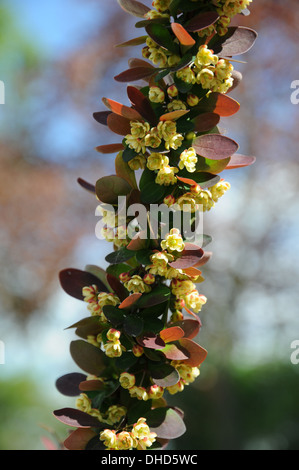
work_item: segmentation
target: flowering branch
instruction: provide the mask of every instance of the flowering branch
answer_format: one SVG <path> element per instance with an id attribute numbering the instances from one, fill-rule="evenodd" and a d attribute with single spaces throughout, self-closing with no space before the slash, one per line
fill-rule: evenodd
<path id="1" fill-rule="evenodd" d="M 247 52 L 255 42 L 257 35 L 251 28 L 230 26 L 231 19 L 238 14 L 246 14 L 250 0 L 153 0 L 153 10 L 134 0 L 117 0 L 121 7 L 130 14 L 141 18 L 135 27 L 145 29 L 146 35 L 124 42 L 119 47 L 143 45 L 142 59 L 130 59 L 130 68 L 115 77 L 116 82 L 127 83 L 144 80 L 145 86 L 127 86 L 127 92 L 131 107 L 103 97 L 107 110 L 94 113 L 94 118 L 122 138 L 121 142 L 97 147 L 100 154 L 117 153 L 115 164 L 116 175 L 101 177 L 94 186 L 79 178 L 80 185 L 95 195 L 100 203 L 98 210 L 102 218 L 97 234 L 113 244 L 113 250 L 106 258 L 107 270 L 91 265 L 84 270 L 66 269 L 59 274 L 62 288 L 70 295 L 86 303 L 89 314 L 73 326 L 79 339 L 71 342 L 70 351 L 75 362 L 85 373 L 70 373 L 57 380 L 57 387 L 64 395 L 76 397 L 76 407 L 57 410 L 53 413 L 59 420 L 75 428 L 63 444 L 68 449 L 86 449 L 139 450 L 162 448 L 185 432 L 183 412 L 167 405 L 167 396 L 181 392 L 199 376 L 201 366 L 208 352 L 194 341 L 202 326 L 198 315 L 207 300 L 196 286 L 204 280 L 200 268 L 209 261 L 211 253 L 204 250 L 211 238 L 200 232 L 200 244 L 195 236 L 190 243 L 190 228 L 193 236 L 201 225 L 202 213 L 211 210 L 231 185 L 218 176 L 224 170 L 249 166 L 255 158 L 237 154 L 238 143 L 221 134 L 217 126 L 221 117 L 235 114 L 241 105 L 228 95 L 238 84 L 243 77 L 234 69 L 232 57 Z M 136 176 L 140 169 L 142 174 L 138 182 Z"/>

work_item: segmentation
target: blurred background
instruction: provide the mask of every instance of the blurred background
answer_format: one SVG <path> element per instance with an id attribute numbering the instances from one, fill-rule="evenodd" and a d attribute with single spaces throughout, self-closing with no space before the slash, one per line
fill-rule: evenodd
<path id="1" fill-rule="evenodd" d="M 92 118 L 92 112 L 104 110 L 101 100 L 104 96 L 127 103 L 126 86 L 113 81 L 113 77 L 127 68 L 129 57 L 140 57 L 140 48 L 114 48 L 114 45 L 140 35 L 132 29 L 136 20 L 122 11 L 115 0 L 53 0 L 49 2 L 34 0 L 2 0 L 0 8 L 0 80 L 5 84 L 5 104 L 0 106 L 0 160 L 1 176 L 0 199 L 1 216 L 0 235 L 0 341 L 6 355 L 0 366 L 0 450 L 40 450 L 53 432 L 64 440 L 67 431 L 52 415 L 53 409 L 74 406 L 73 400 L 62 396 L 56 391 L 55 382 L 60 375 L 78 370 L 70 357 L 69 345 L 74 333 L 66 328 L 87 314 L 84 305 L 63 293 L 58 282 L 58 271 L 68 267 L 83 269 L 88 263 L 106 267 L 104 257 L 111 249 L 108 243 L 97 240 L 94 233 L 96 201 L 75 181 L 80 177 L 94 184 L 100 176 L 114 173 L 114 156 L 102 156 L 93 149 L 98 145 L 120 141 Z M 299 135 L 297 130 L 299 107 L 291 103 L 291 83 L 299 78 L 298 26 L 299 12 L 297 0 L 253 0 L 250 16 L 238 18 L 238 22 L 258 30 L 259 38 L 254 48 L 240 59 L 247 63 L 236 63 L 235 68 L 243 73 L 243 82 L 231 95 L 241 103 L 239 114 L 221 121 L 223 131 L 240 144 L 240 153 L 257 156 L 256 164 L 248 168 L 224 172 L 222 176 L 231 183 L 232 189 L 204 219 L 205 231 L 213 237 L 211 262 L 202 269 L 206 281 L 199 287 L 209 301 L 200 314 L 203 326 L 197 341 L 210 352 L 197 381 L 170 399 L 184 410 L 188 432 L 172 443 L 172 449 L 205 450 L 218 449 L 299 450 L 299 364 L 291 362 L 292 343 L 299 338 L 299 246 L 298 157 Z"/>

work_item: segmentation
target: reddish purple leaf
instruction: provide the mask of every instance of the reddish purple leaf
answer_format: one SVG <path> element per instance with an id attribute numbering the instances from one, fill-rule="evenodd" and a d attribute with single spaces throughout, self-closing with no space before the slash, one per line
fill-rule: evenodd
<path id="1" fill-rule="evenodd" d="M 200 259 L 194 266 L 195 267 L 199 267 L 205 265 L 210 259 L 212 255 L 212 252 L 204 252 L 203 256 Z"/>
<path id="2" fill-rule="evenodd" d="M 178 343 L 170 343 L 165 346 L 161 351 L 165 356 L 168 359 L 178 361 L 185 361 L 189 359 L 189 355 L 187 351 L 182 347 L 180 343 L 180 339 Z"/>
<path id="3" fill-rule="evenodd" d="M 92 375 L 99 376 L 105 367 L 104 362 L 105 355 L 103 351 L 89 343 L 83 340 L 76 340 L 71 342 L 70 347 L 70 352 L 73 359 L 76 364 L 80 368 L 85 372 Z"/>
<path id="4" fill-rule="evenodd" d="M 237 27 L 228 27 L 228 31 L 226 35 L 221 37 L 221 39 L 215 45 L 214 43 L 212 47 L 215 53 L 219 56 L 225 56 L 229 57 L 243 54 L 250 50 L 254 44 L 257 38 L 258 34 L 252 29 L 241 26 Z"/>
<path id="5" fill-rule="evenodd" d="M 110 286 L 114 292 L 119 298 L 122 301 L 127 298 L 128 292 L 127 290 L 121 282 L 114 276 L 110 274 L 107 274 L 107 280 Z"/>
<path id="6" fill-rule="evenodd" d="M 225 159 L 231 156 L 238 150 L 239 146 L 234 140 L 220 134 L 207 134 L 196 138 L 192 145 L 196 151 L 199 156 L 213 160 L 218 160 Z"/>
<path id="7" fill-rule="evenodd" d="M 183 420 L 181 416 L 178 412 L 171 408 L 157 408 L 150 411 L 146 416 L 147 422 L 150 427 L 151 431 L 156 433 L 158 438 L 167 439 L 175 439 L 181 436 L 186 432 L 186 428 Z"/>
<path id="8" fill-rule="evenodd" d="M 177 326 L 181 328 L 184 332 L 184 338 L 191 339 L 192 339 L 197 336 L 199 332 L 202 325 L 199 319 L 194 319 L 196 320 L 190 319 L 183 319 L 185 320 L 178 321 L 172 324 L 173 326 Z"/>
<path id="9" fill-rule="evenodd" d="M 126 83 L 148 78 L 158 72 L 158 70 L 152 67 L 140 66 L 136 67 L 134 67 L 127 70 L 114 77 L 115 80 L 122 83 Z"/>
<path id="10" fill-rule="evenodd" d="M 235 100 L 225 94 L 220 93 L 216 92 L 212 92 L 209 96 L 202 99 L 196 109 L 200 110 L 205 113 L 210 112 L 217 114 L 222 117 L 228 117 L 233 115 L 238 112 L 240 108 L 240 104 Z"/>
<path id="11" fill-rule="evenodd" d="M 217 126 L 220 120 L 220 116 L 218 114 L 214 113 L 203 113 L 195 118 L 194 123 L 195 123 L 195 127 L 194 131 L 199 132 L 207 132 Z"/>
<path id="12" fill-rule="evenodd" d="M 143 4 L 137 1 L 133 0 L 117 0 L 119 4 L 122 8 L 124 10 L 128 13 L 132 15 L 137 17 L 144 18 L 144 16 L 149 10 L 150 12 L 150 8 Z"/>
<path id="13" fill-rule="evenodd" d="M 59 277 L 61 286 L 66 293 L 80 300 L 84 300 L 82 293 L 82 289 L 87 286 L 96 285 L 100 292 L 108 292 L 107 288 L 97 277 L 90 273 L 76 269 L 69 268 L 69 269 L 62 270 L 59 274 Z"/>
<path id="14" fill-rule="evenodd" d="M 165 344 L 163 340 L 158 336 L 152 333 L 149 333 L 137 338 L 136 338 L 138 343 L 142 346 L 147 348 L 156 350 L 157 349 L 159 350 L 164 348 Z"/>
<path id="15" fill-rule="evenodd" d="M 135 110 L 134 109 L 124 105 L 111 99 L 103 98 L 102 100 L 103 102 L 112 112 L 129 120 L 142 120 L 142 116 Z M 107 119 L 107 123 L 108 121 L 110 119 Z"/>
<path id="16" fill-rule="evenodd" d="M 190 32 L 197 32 L 202 30 L 214 24 L 219 18 L 219 16 L 217 12 L 204 12 L 206 13 L 201 13 L 193 17 L 185 26 L 186 30 Z"/>
<path id="17" fill-rule="evenodd" d="M 56 387 L 58 391 L 62 394 L 66 396 L 73 397 L 77 396 L 81 393 L 80 392 L 79 386 L 82 381 L 86 380 L 86 375 L 79 373 L 71 373 L 63 376 L 56 380 Z"/>
<path id="18" fill-rule="evenodd" d="M 101 124 L 106 125 L 107 125 L 107 120 L 108 116 L 111 114 L 111 111 L 100 111 L 102 112 L 97 112 L 93 113 L 93 116 L 96 121 Z"/>
<path id="19" fill-rule="evenodd" d="M 117 143 L 115 144 L 111 144 L 98 146 L 95 148 L 97 152 L 104 154 L 110 154 L 125 150 L 123 144 Z"/>
<path id="20" fill-rule="evenodd" d="M 99 391 L 103 390 L 105 386 L 104 384 L 105 383 L 100 380 L 84 380 L 86 381 L 82 381 L 79 385 L 79 388 L 81 392 L 92 391 Z"/>
<path id="21" fill-rule="evenodd" d="M 76 409 L 68 408 L 64 408 L 59 410 L 55 410 L 53 414 L 59 421 L 69 426 L 77 428 L 82 428 L 99 427 L 100 423 L 97 418 L 93 417 L 88 414 Z"/>
<path id="22" fill-rule="evenodd" d="M 256 159 L 256 157 L 251 156 L 247 156 L 239 154 L 234 154 L 236 155 L 232 155 L 230 162 L 227 166 L 226 169 L 234 169 L 239 168 L 246 167 L 255 163 Z"/>
<path id="23" fill-rule="evenodd" d="M 72 432 L 64 442 L 64 445 L 66 449 L 71 450 L 85 450 L 87 445 L 90 440 L 97 436 L 97 435 L 92 429 L 86 428 L 79 428 Z"/>
<path id="24" fill-rule="evenodd" d="M 176 269 L 185 269 L 191 267 L 195 267 L 200 261 L 204 254 L 204 251 L 198 246 L 190 243 L 186 243 L 185 248 L 182 252 L 180 258 L 179 258 L 175 261 L 171 263 L 169 263 L 171 267 L 175 268 Z"/>
<path id="25" fill-rule="evenodd" d="M 137 111 L 141 114 L 144 119 L 154 126 L 157 124 L 157 118 L 155 113 L 148 98 L 138 89 L 132 86 L 128 86 L 127 91 L 128 96 L 132 104 Z"/>
<path id="26" fill-rule="evenodd" d="M 95 194 L 95 185 L 92 184 L 87 182 L 81 178 L 78 178 L 77 181 L 80 185 L 82 187 L 88 191 Z"/>

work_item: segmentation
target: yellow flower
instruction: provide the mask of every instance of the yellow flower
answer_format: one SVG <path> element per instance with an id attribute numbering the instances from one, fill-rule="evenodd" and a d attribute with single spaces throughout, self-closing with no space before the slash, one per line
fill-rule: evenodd
<path id="1" fill-rule="evenodd" d="M 156 86 L 152 86 L 154 87 L 150 87 L 149 92 L 149 100 L 155 103 L 163 103 L 165 99 L 165 95 L 164 91 L 160 88 Z"/>
<path id="2" fill-rule="evenodd" d="M 171 112 L 178 110 L 185 110 L 187 109 L 186 105 L 183 101 L 179 100 L 172 100 L 167 106 L 168 111 Z"/>
<path id="3" fill-rule="evenodd" d="M 121 387 L 125 389 L 129 389 L 133 387 L 135 384 L 135 376 L 132 374 L 125 372 L 124 372 L 120 374 L 119 380 Z"/>
<path id="4" fill-rule="evenodd" d="M 148 425 L 146 423 L 146 419 L 144 418 L 139 418 L 137 422 L 133 425 L 132 434 L 136 439 L 143 439 L 144 437 L 148 437 L 150 433 L 150 429 Z"/>
<path id="5" fill-rule="evenodd" d="M 168 166 L 169 162 L 169 158 L 166 155 L 158 153 L 153 153 L 148 157 L 147 161 L 147 165 L 148 169 L 153 170 L 159 170 L 163 168 L 164 166 Z"/>
<path id="6" fill-rule="evenodd" d="M 177 180 L 177 179 L 175 175 L 178 171 L 179 170 L 175 167 L 171 167 L 168 165 L 159 170 L 159 171 L 155 180 L 156 184 L 163 185 L 167 186 L 176 184 Z"/>
<path id="7" fill-rule="evenodd" d="M 147 293 L 151 291 L 151 289 L 143 280 L 139 275 L 133 275 L 129 281 L 124 284 L 126 288 L 129 292 L 136 293 Z"/>
<path id="8" fill-rule="evenodd" d="M 177 297 L 185 296 L 186 295 L 191 292 L 195 290 L 195 286 L 193 282 L 189 280 L 172 279 L 171 285 L 172 293 Z"/>
<path id="9" fill-rule="evenodd" d="M 127 408 L 123 406 L 113 405 L 109 407 L 107 412 L 108 416 L 108 419 L 111 424 L 113 424 L 118 423 L 127 413 Z"/>
<path id="10" fill-rule="evenodd" d="M 176 72 L 176 74 L 177 78 L 189 84 L 195 84 L 196 82 L 196 77 L 192 69 L 188 66 Z"/>
<path id="11" fill-rule="evenodd" d="M 155 384 L 156 385 L 153 385 L 149 388 L 148 393 L 149 399 L 159 399 L 163 397 L 164 391 L 163 387 L 159 386 Z"/>
<path id="12" fill-rule="evenodd" d="M 127 450 L 132 449 L 133 445 L 134 442 L 130 433 L 126 431 L 122 431 L 116 435 L 116 445 L 119 450 Z"/>
<path id="13" fill-rule="evenodd" d="M 196 152 L 194 148 L 190 146 L 190 148 L 183 151 L 180 156 L 179 168 L 182 170 L 185 166 L 188 172 L 195 172 L 196 168 L 196 165 L 198 160 Z"/>
<path id="14" fill-rule="evenodd" d="M 185 194 L 179 197 L 177 201 L 177 203 L 181 210 L 185 212 L 189 212 L 194 213 L 198 208 L 198 206 L 195 199 L 193 194 L 191 193 L 185 193 Z"/>
<path id="15" fill-rule="evenodd" d="M 144 140 L 146 146 L 154 148 L 156 148 L 160 146 L 162 141 L 161 139 L 157 128 L 152 128 L 148 134 L 146 136 Z"/>
<path id="16" fill-rule="evenodd" d="M 157 252 L 150 257 L 152 264 L 146 267 L 146 271 L 147 270 L 152 274 L 157 275 L 164 276 L 167 271 L 168 265 L 168 263 L 173 261 L 174 258 L 173 255 L 169 254 L 165 252 Z"/>
<path id="17" fill-rule="evenodd" d="M 132 349 L 132 351 L 135 357 L 140 357 L 142 356 L 144 352 L 143 347 L 137 344 L 135 344 Z"/>
<path id="18" fill-rule="evenodd" d="M 195 65 L 199 68 L 203 67 L 201 66 L 215 65 L 218 61 L 218 56 L 213 54 L 213 51 L 209 49 L 207 45 L 201 45 L 199 49 L 197 55 L 196 54 Z"/>
<path id="19" fill-rule="evenodd" d="M 116 435 L 116 431 L 108 429 L 106 429 L 100 433 L 100 440 L 103 441 L 105 446 L 111 449 L 114 449 L 116 446 L 117 442 Z"/>
<path id="20" fill-rule="evenodd" d="M 88 286 L 83 288 L 82 290 L 82 294 L 85 302 L 96 301 L 97 301 L 98 290 L 96 285 L 91 285 L 93 286 Z"/>
<path id="21" fill-rule="evenodd" d="M 159 134 L 159 136 L 165 140 L 166 141 L 170 139 L 168 138 L 175 136 L 177 133 L 176 127 L 176 123 L 172 121 L 160 121 L 157 127 Z"/>
<path id="22" fill-rule="evenodd" d="M 76 408 L 83 412 L 87 413 L 91 413 L 90 412 L 92 408 L 91 404 L 91 400 L 86 394 L 82 393 L 78 399 L 77 397 L 76 404 Z"/>
<path id="23" fill-rule="evenodd" d="M 194 311 L 194 313 L 199 313 L 197 312 L 201 311 L 203 305 L 207 302 L 207 298 L 203 295 L 202 294 L 201 296 L 195 288 L 194 290 L 184 295 L 184 299 L 187 307 L 188 308 Z"/>
<path id="24" fill-rule="evenodd" d="M 179 230 L 175 228 L 174 228 L 170 230 L 170 234 L 166 237 L 166 239 L 161 242 L 161 246 L 163 250 L 174 251 L 182 252 L 184 250 L 185 246 L 185 245 Z"/>
<path id="25" fill-rule="evenodd" d="M 197 106 L 198 102 L 199 104 L 199 99 L 196 95 L 192 94 L 188 94 L 187 99 L 187 104 L 191 107 Z"/>
<path id="26" fill-rule="evenodd" d="M 105 353 L 108 357 L 112 358 L 119 357 L 121 356 L 124 349 L 119 340 L 115 340 L 117 341 L 108 341 L 108 342 L 104 344 Z"/>
<path id="27" fill-rule="evenodd" d="M 158 66 L 160 67 L 164 67 L 168 64 L 168 60 L 167 56 L 162 48 L 151 48 L 150 46 L 149 51 L 149 60 L 153 62 L 153 64 Z"/>
<path id="28" fill-rule="evenodd" d="M 107 339 L 110 341 L 114 341 L 119 340 L 120 336 L 121 336 L 121 332 L 113 328 L 111 328 L 107 333 Z"/>
<path id="29" fill-rule="evenodd" d="M 154 8 L 160 12 L 164 12 L 169 9 L 169 6 L 172 0 L 153 0 L 152 4 L 153 8 Z"/>
<path id="30" fill-rule="evenodd" d="M 140 387 L 134 386 L 133 387 L 129 389 L 129 393 L 132 398 L 136 398 L 139 400 L 147 401 L 149 399 L 148 394 L 145 388 L 144 387 Z"/>
<path id="31" fill-rule="evenodd" d="M 179 380 L 179 382 L 172 386 L 166 387 L 168 392 L 172 395 L 177 394 L 175 393 L 182 392 L 184 389 L 184 382 L 181 380 Z"/>
<path id="32" fill-rule="evenodd" d="M 222 197 L 225 193 L 225 192 L 229 190 L 231 186 L 230 185 L 228 182 L 220 181 L 218 183 L 210 188 L 211 195 L 214 202 L 217 202 L 220 197 Z"/>
<path id="33" fill-rule="evenodd" d="M 136 171 L 140 169 L 144 169 L 145 167 L 146 161 L 146 157 L 145 159 L 144 155 L 138 155 L 136 156 L 128 162 L 128 166 L 134 171 Z"/>
<path id="34" fill-rule="evenodd" d="M 167 92 L 169 96 L 169 97 L 174 98 L 178 96 L 179 92 L 177 87 L 173 84 L 174 85 L 169 86 L 167 90 Z"/>

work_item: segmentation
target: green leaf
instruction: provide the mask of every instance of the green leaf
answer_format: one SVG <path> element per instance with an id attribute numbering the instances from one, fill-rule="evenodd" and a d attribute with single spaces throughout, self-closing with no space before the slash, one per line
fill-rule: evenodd
<path id="1" fill-rule="evenodd" d="M 132 188 L 130 184 L 124 179 L 120 177 L 115 175 L 106 176 L 99 179 L 96 184 L 96 194 L 99 200 L 104 203 L 113 204 L 118 204 L 118 196 L 126 196 L 131 192 Z"/>
<path id="2" fill-rule="evenodd" d="M 164 48 L 175 54 L 179 54 L 180 52 L 179 46 L 174 42 L 174 37 L 164 25 L 155 23 L 151 23 L 145 28 L 150 38 L 163 48 Z"/>
<path id="3" fill-rule="evenodd" d="M 144 205 L 145 204 L 157 203 L 163 200 L 166 192 L 166 187 L 162 185 L 157 184 L 153 182 L 147 184 L 141 192 L 141 201 Z"/>
<path id="4" fill-rule="evenodd" d="M 144 324 L 143 319 L 136 315 L 130 315 L 125 318 L 125 320 L 123 326 L 126 333 L 131 336 L 137 336 L 141 334 L 142 333 Z"/>
<path id="5" fill-rule="evenodd" d="M 124 319 L 124 315 L 121 309 L 118 309 L 118 308 L 111 305 L 107 305 L 103 307 L 103 312 L 108 321 L 115 327 L 117 327 L 123 323 Z"/>
<path id="6" fill-rule="evenodd" d="M 166 302 L 170 297 L 171 292 L 168 286 L 161 284 L 153 289 L 150 293 L 141 295 L 143 296 L 138 300 L 138 306 L 141 308 L 149 307 L 157 305 Z"/>
<path id="7" fill-rule="evenodd" d="M 106 256 L 105 259 L 108 263 L 113 264 L 118 264 L 127 261 L 133 257 L 135 253 L 133 251 L 129 250 L 128 250 L 124 247 L 121 248 L 111 253 Z"/>

